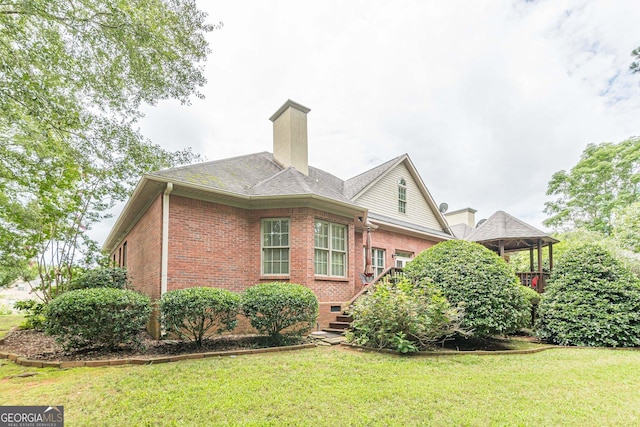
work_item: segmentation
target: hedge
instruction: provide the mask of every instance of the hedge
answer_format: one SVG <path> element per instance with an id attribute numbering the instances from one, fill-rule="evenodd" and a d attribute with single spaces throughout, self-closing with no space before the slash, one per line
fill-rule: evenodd
<path id="1" fill-rule="evenodd" d="M 270 282 L 249 287 L 242 295 L 241 300 L 242 313 L 249 319 L 251 326 L 261 333 L 267 335 L 275 342 L 280 342 L 286 337 L 293 338 L 300 337 L 314 327 L 318 314 L 318 299 L 310 289 L 298 284 L 278 282 Z"/>
<path id="2" fill-rule="evenodd" d="M 52 300 L 45 309 L 46 327 L 47 333 L 55 336 L 57 341 L 67 350 L 94 347 L 118 348 L 122 345 L 140 345 L 139 334 L 144 331 L 151 312 L 150 300 L 147 296 L 128 290 L 108 288 L 95 288 L 69 291 Z"/>
<path id="3" fill-rule="evenodd" d="M 176 290 L 165 293 L 160 300 L 160 309 L 166 330 L 174 333 L 183 339 L 196 342 L 198 346 L 202 345 L 203 338 L 213 329 L 217 334 L 234 329 L 237 324 L 237 318 L 240 302 L 240 296 L 227 290 L 205 287 L 195 287 L 184 289 Z"/>

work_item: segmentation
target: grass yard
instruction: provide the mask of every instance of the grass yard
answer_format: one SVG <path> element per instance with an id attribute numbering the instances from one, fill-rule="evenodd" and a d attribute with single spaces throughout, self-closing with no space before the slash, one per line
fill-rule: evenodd
<path id="1" fill-rule="evenodd" d="M 328 425 L 436 425 L 532 425 L 638 425 L 640 421 L 640 352 L 596 349 L 557 349 L 529 355 L 474 356 L 470 355 L 435 358 L 401 357 L 334 348 L 321 347 L 295 352 L 206 359 L 157 365 L 98 368 L 78 368 L 66 370 L 25 368 L 4 360 L 0 362 L 0 401 L 4 405 L 64 405 L 66 425 L 117 425 L 130 426 L 153 425 L 307 425 L 311 426 Z M 29 377 L 16 377 L 27 372 L 37 373 Z"/>
<path id="2" fill-rule="evenodd" d="M 0 315 L 0 338 L 6 335 L 6 334 L 11 328 L 20 324 L 23 319 L 23 315 Z"/>

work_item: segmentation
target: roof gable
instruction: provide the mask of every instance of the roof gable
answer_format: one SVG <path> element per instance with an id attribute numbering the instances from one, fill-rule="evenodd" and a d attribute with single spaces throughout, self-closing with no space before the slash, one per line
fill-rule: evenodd
<path id="1" fill-rule="evenodd" d="M 442 214 L 438 209 L 434 200 L 408 155 L 404 154 L 349 180 L 345 184 L 345 195 L 352 195 L 351 200 L 375 213 L 394 219 L 399 223 L 413 223 L 417 226 L 448 233 L 448 225 Z M 401 178 L 405 180 L 407 189 L 407 213 L 398 213 L 398 184 Z"/>
<path id="2" fill-rule="evenodd" d="M 401 155 L 382 164 L 345 181 L 344 186 L 344 192 L 345 196 L 351 199 L 357 198 L 357 196 L 363 192 L 377 181 L 382 176 L 388 171 L 404 159 L 405 155 Z"/>

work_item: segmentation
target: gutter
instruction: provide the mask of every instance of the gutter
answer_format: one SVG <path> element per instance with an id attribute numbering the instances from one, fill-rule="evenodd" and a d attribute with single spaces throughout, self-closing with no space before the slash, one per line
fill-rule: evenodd
<path id="1" fill-rule="evenodd" d="M 173 184 L 169 181 L 163 194 L 163 199 L 162 232 L 161 264 L 161 296 L 167 292 L 168 272 L 168 254 L 169 244 L 168 240 L 169 230 L 169 196 L 173 188 Z"/>

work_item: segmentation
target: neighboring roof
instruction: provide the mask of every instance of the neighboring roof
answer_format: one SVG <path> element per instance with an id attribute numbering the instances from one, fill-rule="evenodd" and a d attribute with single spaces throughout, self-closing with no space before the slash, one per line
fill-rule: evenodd
<path id="1" fill-rule="evenodd" d="M 452 233 L 457 239 L 466 240 L 467 236 L 472 233 L 475 229 L 467 224 L 461 223 L 460 224 L 456 224 L 452 226 L 450 226 L 450 230 Z"/>
<path id="2" fill-rule="evenodd" d="M 503 241 L 504 247 L 506 251 L 514 251 L 534 247 L 540 239 L 543 245 L 559 242 L 546 233 L 503 211 L 498 211 L 491 216 L 487 220 L 466 236 L 465 240 L 477 242 L 496 249 L 499 245 L 499 241 Z"/>

